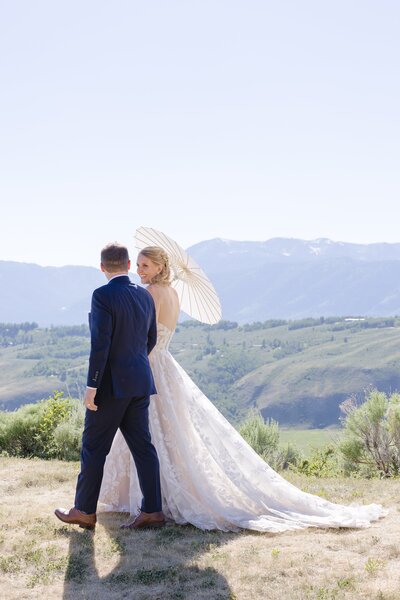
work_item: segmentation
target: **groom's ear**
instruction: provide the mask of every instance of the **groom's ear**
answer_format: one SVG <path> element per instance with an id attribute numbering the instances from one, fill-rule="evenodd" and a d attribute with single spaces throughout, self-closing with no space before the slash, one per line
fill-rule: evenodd
<path id="1" fill-rule="evenodd" d="M 102 272 L 105 272 L 105 269 L 103 263 L 100 263 L 100 268 Z"/>
<path id="2" fill-rule="evenodd" d="M 130 271 L 131 267 L 131 261 L 132 260 L 128 259 L 127 268 L 128 272 Z"/>

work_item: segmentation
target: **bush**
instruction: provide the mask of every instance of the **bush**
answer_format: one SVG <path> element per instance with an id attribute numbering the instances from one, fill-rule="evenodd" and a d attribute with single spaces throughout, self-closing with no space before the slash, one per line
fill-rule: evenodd
<path id="1" fill-rule="evenodd" d="M 53 437 L 55 452 L 55 457 L 62 460 L 79 460 L 81 448 L 82 433 L 85 411 L 84 407 L 79 403 L 78 405 L 74 406 L 69 417 L 58 424 L 53 433 Z"/>
<path id="2" fill-rule="evenodd" d="M 70 398 L 64 398 L 62 392 L 54 392 L 53 396 L 36 404 L 28 404 L 11 413 L 0 413 L 0 451 L 11 456 L 25 457 L 56 458 L 68 460 L 79 458 L 80 438 L 82 430 L 84 412 L 77 401 Z"/>
<path id="3" fill-rule="evenodd" d="M 265 458 L 278 449 L 279 441 L 279 426 L 277 422 L 272 419 L 266 422 L 259 413 L 252 413 L 241 426 L 239 431 L 242 436 L 247 442 L 261 457 Z"/>
<path id="4" fill-rule="evenodd" d="M 388 477 L 400 475 L 400 395 L 395 393 L 388 396 L 384 393 L 374 389 L 366 393 L 365 401 L 362 405 L 358 406 L 354 398 L 348 400 L 341 405 L 344 415 L 344 438 L 340 448 L 345 460 L 345 468 L 350 473 L 357 473 L 370 477 L 378 475 Z"/>
<path id="5" fill-rule="evenodd" d="M 41 408 L 39 404 L 35 405 L 29 404 L 22 407 L 13 413 L 1 413 L 0 450 L 11 456 L 18 456 L 23 457 L 40 455 L 41 445 L 38 441 L 38 428 L 40 417 Z"/>
<path id="6" fill-rule="evenodd" d="M 307 476 L 322 477 L 334 477 L 343 474 L 343 468 L 340 453 L 336 447 L 328 444 L 327 446 L 313 450 L 308 458 L 304 458 L 298 461 L 296 465 L 292 469 L 296 472 Z"/>
<path id="7" fill-rule="evenodd" d="M 259 413 L 255 412 L 248 417 L 239 429 L 239 432 L 246 441 L 270 466 L 276 470 L 283 470 L 296 463 L 299 457 L 298 451 L 293 446 L 289 445 L 284 449 L 279 447 L 279 426 L 277 422 L 272 419 L 265 421 Z"/>

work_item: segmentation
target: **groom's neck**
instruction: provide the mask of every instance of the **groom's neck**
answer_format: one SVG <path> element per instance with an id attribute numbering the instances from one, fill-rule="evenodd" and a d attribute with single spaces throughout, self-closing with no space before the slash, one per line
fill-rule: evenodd
<path id="1" fill-rule="evenodd" d="M 128 271 L 126 271 L 115 273 L 104 271 L 104 273 L 108 281 L 109 281 L 113 278 L 121 276 L 128 276 Z"/>

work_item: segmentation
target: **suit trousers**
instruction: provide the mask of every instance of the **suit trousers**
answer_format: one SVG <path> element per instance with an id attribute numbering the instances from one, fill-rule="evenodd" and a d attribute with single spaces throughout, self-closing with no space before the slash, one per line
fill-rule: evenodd
<path id="1" fill-rule="evenodd" d="M 145 512 L 156 512 L 161 511 L 161 491 L 158 456 L 156 450 L 151 441 L 148 418 L 149 397 L 137 397 L 124 399 L 109 397 L 101 397 L 97 411 L 86 410 L 84 430 L 82 438 L 81 469 L 77 483 L 75 501 L 75 507 L 88 514 L 92 514 L 96 512 L 103 474 L 104 464 L 118 428 L 120 429 L 132 454 L 136 467 L 140 486 L 143 496 L 141 510 Z"/>

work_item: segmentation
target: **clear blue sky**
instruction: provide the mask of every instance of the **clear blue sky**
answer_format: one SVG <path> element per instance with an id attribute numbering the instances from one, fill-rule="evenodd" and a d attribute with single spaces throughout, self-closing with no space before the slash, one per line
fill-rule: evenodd
<path id="1" fill-rule="evenodd" d="M 311 239 L 322 237 L 355 242 L 399 242 L 400 217 L 400 3 L 396 0 L 294 1 L 284 0 L 79 0 L 0 0 L 0 199 L 1 203 L 0 260 L 28 261 L 46 265 L 97 264 L 99 249 L 107 242 L 116 239 L 131 246 L 135 229 L 142 224 L 163 230 L 184 246 L 215 237 L 243 240 L 263 240 L 278 236 Z"/>

